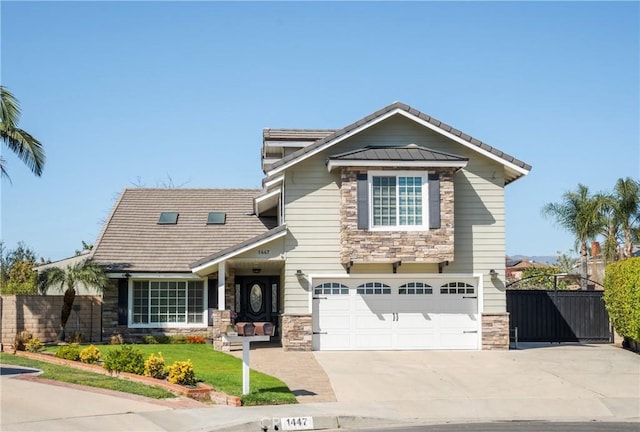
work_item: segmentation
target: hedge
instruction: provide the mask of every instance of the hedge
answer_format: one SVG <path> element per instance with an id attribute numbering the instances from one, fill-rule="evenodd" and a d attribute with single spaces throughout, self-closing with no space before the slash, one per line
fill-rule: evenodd
<path id="1" fill-rule="evenodd" d="M 640 257 L 617 262 L 611 264 L 606 267 L 604 283 L 605 288 L 604 293 L 604 299 L 606 307 L 614 327 L 621 336 L 640 341 Z"/>

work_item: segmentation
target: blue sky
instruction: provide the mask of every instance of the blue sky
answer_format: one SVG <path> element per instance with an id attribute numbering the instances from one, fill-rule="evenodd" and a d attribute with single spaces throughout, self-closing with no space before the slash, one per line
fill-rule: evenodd
<path id="1" fill-rule="evenodd" d="M 1 180 L 1 236 L 7 248 L 23 241 L 41 256 L 55 260 L 72 254 L 85 241 L 94 243 L 121 189 L 139 184 L 153 187 L 169 182 L 187 187 L 259 187 L 261 183 L 260 152 L 263 127 L 340 128 L 393 102 L 402 101 L 534 166 L 530 175 L 506 187 L 507 254 L 550 255 L 573 248 L 573 238 L 539 215 L 542 206 L 583 182 L 594 191 L 610 190 L 618 177 L 640 178 L 639 2 L 395 2 L 261 3 L 193 2 L 1 2 L 1 80 L 21 101 L 23 114 L 20 125 L 44 142 L 48 160 L 42 178 L 38 178 L 2 146 L 12 182 Z"/>

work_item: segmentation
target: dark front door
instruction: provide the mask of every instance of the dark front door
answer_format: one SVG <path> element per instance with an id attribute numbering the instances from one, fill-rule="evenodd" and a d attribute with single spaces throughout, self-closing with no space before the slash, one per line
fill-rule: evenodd
<path id="1" fill-rule="evenodd" d="M 240 308 L 236 322 L 268 322 L 277 323 L 277 302 L 277 286 L 278 277 L 266 277 L 248 277 L 236 278 L 240 285 Z"/>

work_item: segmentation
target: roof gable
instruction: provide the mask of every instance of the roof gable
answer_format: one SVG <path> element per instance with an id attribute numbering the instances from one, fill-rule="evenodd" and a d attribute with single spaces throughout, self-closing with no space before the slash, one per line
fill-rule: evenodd
<path id="1" fill-rule="evenodd" d="M 527 174 L 531 170 L 531 166 L 520 160 L 464 133 L 403 103 L 395 102 L 329 135 L 275 162 L 267 173 L 268 177 L 273 176 L 306 159 L 394 115 L 402 115 L 438 133 L 504 165 L 507 172 L 506 183 L 513 181 Z"/>

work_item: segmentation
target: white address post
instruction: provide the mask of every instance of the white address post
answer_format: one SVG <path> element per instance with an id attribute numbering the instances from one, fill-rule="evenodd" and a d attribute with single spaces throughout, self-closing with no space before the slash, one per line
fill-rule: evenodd
<path id="1" fill-rule="evenodd" d="M 269 341 L 271 336 L 229 336 L 222 334 L 223 341 L 230 343 L 242 342 L 243 346 L 243 367 L 242 371 L 243 383 L 243 389 L 242 394 L 246 395 L 250 393 L 250 342 Z"/>

